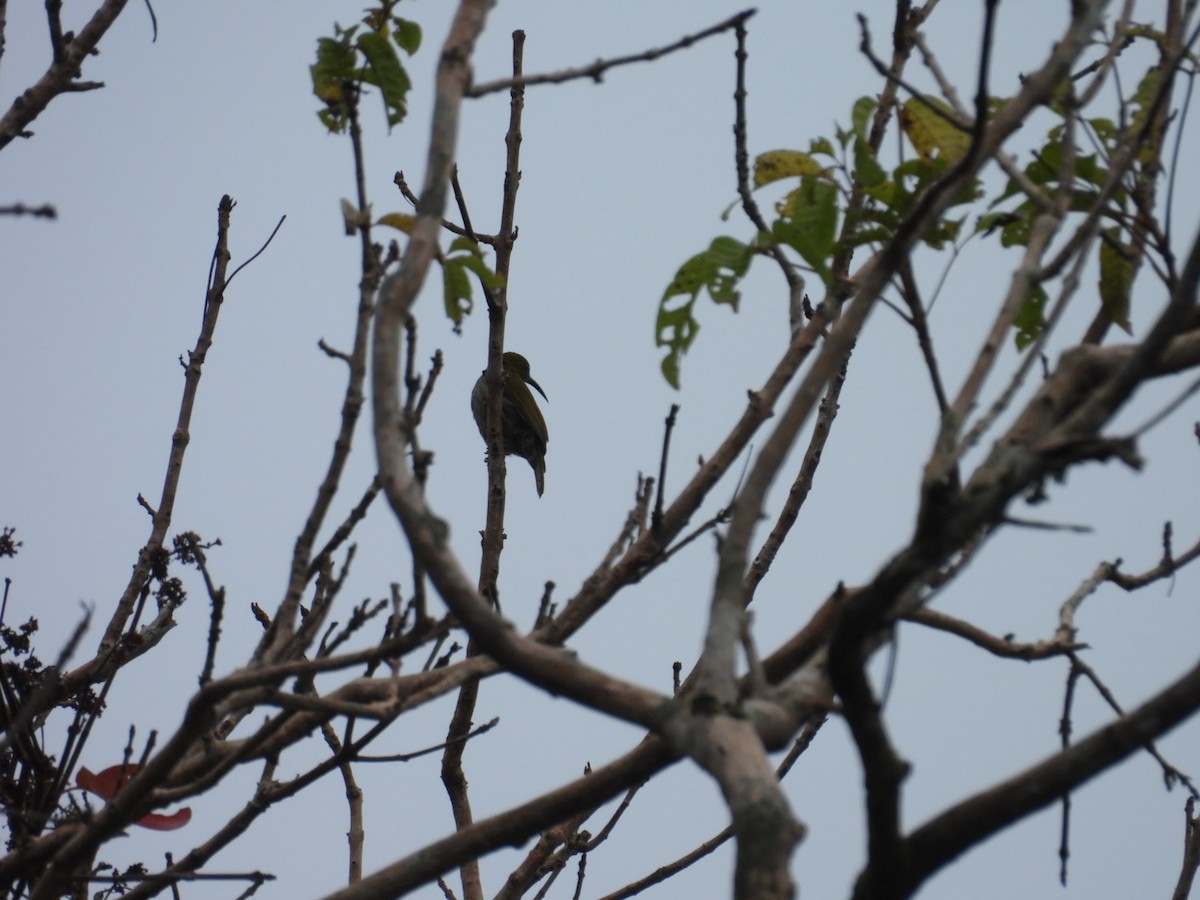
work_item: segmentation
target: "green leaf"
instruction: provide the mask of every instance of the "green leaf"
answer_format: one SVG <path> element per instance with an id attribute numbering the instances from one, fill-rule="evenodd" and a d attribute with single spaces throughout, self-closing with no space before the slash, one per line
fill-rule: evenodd
<path id="1" fill-rule="evenodd" d="M 367 61 L 367 69 L 361 76 L 363 81 L 377 86 L 381 91 L 389 128 L 403 120 L 407 112 L 406 97 L 412 84 L 399 59 L 395 48 L 385 35 L 371 30 L 358 37 L 357 46 Z"/>
<path id="2" fill-rule="evenodd" d="M 1063 144 L 1059 141 L 1049 141 L 1036 151 L 1034 160 L 1027 165 L 1025 171 L 1030 180 L 1039 185 L 1048 185 L 1055 188 L 1061 185 L 1063 170 Z M 1095 153 L 1078 157 L 1074 160 L 1075 178 L 1096 185 L 1102 185 L 1107 179 L 1107 169 L 1101 165 Z M 1020 188 L 1011 182 L 1000 200 L 1019 192 Z"/>
<path id="3" fill-rule="evenodd" d="M 827 180 L 807 176 L 801 179 L 801 186 L 790 198 L 790 215 L 773 223 L 772 234 L 777 240 L 794 248 L 821 278 L 828 288 L 832 282 L 832 276 L 827 262 L 831 257 L 834 249 L 838 216 L 836 186 Z"/>
<path id="4" fill-rule="evenodd" d="M 809 152 L 814 155 L 819 154 L 830 156 L 834 156 L 834 149 L 832 144 L 826 137 L 811 139 Z"/>
<path id="5" fill-rule="evenodd" d="M 988 235 L 997 228 L 1007 223 L 1012 218 L 1012 213 L 1000 211 L 995 212 L 991 212 L 981 215 L 977 219 L 975 229 L 976 234 L 982 233 Z"/>
<path id="6" fill-rule="evenodd" d="M 454 331 L 459 334 L 464 318 L 473 311 L 472 289 L 468 272 L 462 257 L 446 260 L 443 266 L 444 302 L 446 314 L 454 324 Z"/>
<path id="7" fill-rule="evenodd" d="M 1134 132 L 1138 130 L 1152 106 L 1162 80 L 1162 73 L 1158 67 L 1151 67 L 1145 74 L 1139 83 L 1136 91 L 1131 101 L 1136 108 L 1131 128 Z"/>
<path id="8" fill-rule="evenodd" d="M 345 129 L 347 118 L 345 85 L 355 79 L 354 70 L 357 56 L 350 42 L 356 28 L 344 31 L 335 25 L 335 37 L 323 37 L 318 40 L 316 60 L 310 69 L 314 95 L 326 105 L 317 115 L 330 132 L 340 132 Z"/>
<path id="9" fill-rule="evenodd" d="M 1031 344 L 1039 335 L 1044 324 L 1044 314 L 1048 298 L 1046 293 L 1040 284 L 1035 284 L 1029 294 L 1023 302 L 1014 319 L 1015 337 L 1015 343 L 1018 350 L 1023 350 Z"/>
<path id="10" fill-rule="evenodd" d="M 898 212 L 906 212 L 911 208 L 912 200 L 943 175 L 951 163 L 942 158 L 926 159 L 918 156 L 907 160 L 894 168 L 893 177 L 897 186 L 896 193 L 891 205 Z M 980 189 L 978 180 L 973 180 L 954 196 L 952 204 L 968 203 L 977 198 Z"/>
<path id="11" fill-rule="evenodd" d="M 949 166 L 944 160 L 916 157 L 918 158 L 909 159 L 895 167 L 894 176 L 898 180 L 902 177 L 915 179 L 919 187 L 931 182 L 942 175 Z"/>
<path id="12" fill-rule="evenodd" d="M 473 311 L 473 293 L 471 281 L 472 273 L 488 290 L 497 290 L 503 287 L 505 279 L 487 265 L 477 244 L 465 236 L 460 236 L 453 241 L 443 259 L 444 304 L 446 313 L 453 323 L 455 333 L 461 332 L 462 321 Z"/>
<path id="13" fill-rule="evenodd" d="M 852 111 L 852 124 L 854 132 L 859 141 L 866 142 L 868 137 L 867 127 L 878 105 L 877 101 L 874 97 L 865 96 L 859 98 L 854 104 Z"/>
<path id="14" fill-rule="evenodd" d="M 1068 76 L 1061 79 L 1052 90 L 1046 106 L 1058 116 L 1063 117 L 1067 116 L 1067 103 L 1074 95 L 1074 81 Z"/>
<path id="15" fill-rule="evenodd" d="M 1033 213 L 1031 204 L 1023 204 L 1019 209 L 1022 214 L 1015 215 L 1004 224 L 1001 230 L 1001 247 L 1027 246 L 1032 233 Z"/>
<path id="16" fill-rule="evenodd" d="M 393 24 L 395 29 L 394 38 L 397 45 L 411 56 L 418 52 L 422 39 L 422 30 L 416 22 L 399 18 L 393 18 Z"/>
<path id="17" fill-rule="evenodd" d="M 953 244 L 959 237 L 964 219 L 941 218 L 936 224 L 922 235 L 922 240 L 927 246 L 940 251 L 948 243 Z"/>
<path id="18" fill-rule="evenodd" d="M 1060 141 L 1049 141 L 1035 152 L 1035 158 L 1026 166 L 1025 173 L 1033 183 L 1040 185 L 1055 184 L 1059 182 L 1062 170 L 1063 156 L 1063 148 Z"/>
<path id="19" fill-rule="evenodd" d="M 896 205 L 900 198 L 902 193 L 895 181 L 885 180 L 884 182 L 864 187 L 864 194 L 895 211 L 900 211 Z"/>
<path id="20" fill-rule="evenodd" d="M 680 386 L 680 366 L 682 357 L 690 347 L 700 327 L 694 313 L 701 290 L 707 290 L 713 302 L 732 306 L 736 312 L 740 296 L 737 285 L 748 269 L 753 257 L 753 247 L 729 237 L 716 237 L 709 248 L 686 261 L 677 271 L 661 298 L 656 319 L 656 346 L 668 348 L 668 354 L 662 362 L 662 371 L 669 384 L 677 390 Z M 675 298 L 685 298 L 681 303 Z"/>
<path id="21" fill-rule="evenodd" d="M 669 307 L 666 296 L 661 300 L 656 323 L 656 345 L 668 347 L 668 354 L 662 359 L 661 367 L 664 377 L 675 390 L 680 388 L 680 366 L 683 354 L 687 352 L 694 340 L 700 326 L 694 315 L 696 296 L 690 298 L 677 306 Z"/>
<path id="22" fill-rule="evenodd" d="M 504 277 L 488 267 L 480 255 L 471 254 L 461 258 L 461 265 L 470 270 L 480 280 L 482 284 L 490 290 L 499 290 L 504 284 Z"/>
<path id="23" fill-rule="evenodd" d="M 1130 135 L 1137 135 L 1142 132 L 1153 109 L 1153 102 L 1161 84 L 1162 74 L 1160 68 L 1154 67 L 1149 69 L 1143 77 L 1133 98 L 1134 114 L 1130 123 Z M 1161 129 L 1150 129 L 1141 145 L 1137 155 L 1138 162 L 1144 166 L 1152 166 L 1158 157 L 1161 144 Z"/>
<path id="24" fill-rule="evenodd" d="M 1134 272 L 1133 256 L 1128 245 L 1121 243 L 1121 229 L 1115 226 L 1102 232 L 1102 240 L 1099 252 L 1100 272 L 1099 287 L 1102 308 L 1114 324 L 1131 334 L 1131 325 L 1129 319 L 1131 290 Z"/>
<path id="25" fill-rule="evenodd" d="M 1113 120 L 1102 117 L 1098 117 L 1087 120 L 1098 138 L 1108 146 L 1120 138 L 1120 131 L 1116 124 Z"/>
<path id="26" fill-rule="evenodd" d="M 854 174 L 859 183 L 865 187 L 870 187 L 879 185 L 887 180 L 887 174 L 877 160 L 873 150 L 865 139 L 860 137 L 855 140 L 854 147 L 854 157 L 855 161 Z"/>
<path id="27" fill-rule="evenodd" d="M 855 230 L 848 240 L 850 246 L 855 247 L 884 242 L 894 236 L 894 228 L 883 226 L 878 226 L 870 228 L 860 228 Z"/>
<path id="28" fill-rule="evenodd" d="M 1097 155 L 1091 154 L 1077 159 L 1076 164 L 1076 176 L 1092 184 L 1099 186 L 1107 182 L 1108 169 L 1100 164 Z"/>
<path id="29" fill-rule="evenodd" d="M 736 312 L 740 297 L 737 284 L 747 271 L 752 259 L 752 248 L 735 239 L 727 237 L 718 237 L 711 243 L 708 254 L 712 270 L 707 286 L 711 298 L 718 304 L 729 304 Z"/>

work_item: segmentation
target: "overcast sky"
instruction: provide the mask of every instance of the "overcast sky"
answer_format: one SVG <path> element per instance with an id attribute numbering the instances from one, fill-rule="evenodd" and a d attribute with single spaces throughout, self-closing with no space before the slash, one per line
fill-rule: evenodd
<path id="1" fill-rule="evenodd" d="M 4 150 L 0 203 L 55 204 L 58 221 L 0 217 L 0 420 L 4 427 L 0 525 L 15 525 L 25 547 L 3 570 L 13 579 L 7 623 L 39 617 L 42 657 L 52 657 L 86 602 L 107 619 L 149 526 L 135 498 L 158 496 L 183 382 L 178 359 L 196 340 L 220 195 L 232 194 L 234 263 L 256 251 L 282 215 L 288 218 L 271 247 L 232 284 L 204 374 L 173 527 L 223 542 L 210 561 L 230 600 L 218 671 L 238 666 L 257 637 L 249 603 L 271 609 L 284 592 L 292 544 L 315 495 L 336 431 L 345 368 L 317 350 L 317 339 L 348 348 L 357 296 L 358 240 L 344 237 L 338 200 L 354 196 L 349 144 L 320 126 L 308 76 L 317 38 L 358 19 L 362 2 L 156 4 L 158 41 L 143 7 L 131 4 L 84 72 L 107 88 L 60 98 L 34 124 L 35 137 Z M 549 395 L 546 494 L 539 500 L 526 464 L 511 460 L 501 592 L 504 613 L 527 628 L 547 579 L 568 599 L 618 534 L 640 472 L 655 473 L 668 405 L 682 404 L 666 486 L 677 490 L 733 423 L 749 389 L 759 386 L 787 342 L 786 296 L 777 273 L 756 262 L 739 313 L 700 303 L 701 330 L 676 393 L 661 378 L 653 327 L 657 300 L 678 266 L 717 235 L 751 236 L 744 220 L 719 218 L 733 200 L 733 36 L 721 36 L 655 63 L 610 72 L 601 85 L 582 81 L 528 91 L 507 337 Z M 881 308 L 857 346 L 835 428 L 804 515 L 754 603 L 763 653 L 795 630 L 838 582 L 862 583 L 906 540 L 938 415 L 911 330 Z M 937 607 L 1023 641 L 1050 638 L 1060 604 L 1101 561 L 1119 556 L 1136 572 L 1159 560 L 1161 523 L 1173 520 L 1178 550 L 1200 535 L 1193 401 L 1143 441 L 1144 473 L 1092 466 L 1049 488 L 1052 502 L 1017 514 L 1092 526 L 1090 535 L 1008 530 L 997 537 Z M 898 749 L 915 766 L 904 795 L 907 827 L 1056 750 L 1066 664 L 998 662 L 952 638 L 902 627 L 888 717 Z M 1047 811 L 1002 834 L 929 883 L 922 898 L 1168 897 L 1181 856 L 1184 793 L 1165 793 L 1159 768 L 1143 754 L 1075 795 L 1070 885 L 1057 885 L 1058 810 Z M 857 10 L 866 14 L 881 53 L 889 46 L 892 3 L 868 0 L 849 5 L 766 0 L 749 25 L 749 150 L 801 147 L 847 123 L 854 98 L 879 91 L 880 80 L 858 52 Z M 475 721 L 501 716 L 501 726 L 471 746 L 465 764 L 477 816 L 498 812 L 631 748 L 640 733 L 511 681 L 485 682 Z M 728 2 L 513 2 L 495 8 L 475 60 L 478 81 L 507 74 L 512 30 L 526 30 L 525 70 L 546 71 L 666 44 L 742 9 Z M 483 305 L 454 336 L 433 283 L 417 307 L 423 357 L 441 347 L 447 360 L 421 438 L 437 455 L 428 491 L 469 571 L 477 566 L 484 505 L 483 448 L 469 413 L 468 391 L 485 362 L 487 323 Z M 713 577 L 713 541 L 699 540 L 681 561 L 626 592 L 571 645 L 589 662 L 665 692 L 674 660 L 695 661 Z M 1194 663 L 1198 577 L 1189 572 L 1133 596 L 1103 590 L 1085 604 L 1080 622 L 1090 661 L 1130 708 Z M 787 781 L 790 800 L 810 832 L 793 859 L 803 897 L 843 897 L 864 859 L 859 762 L 843 725 L 832 719 Z M 725 810 L 710 779 L 684 763 L 646 787 L 609 843 L 589 859 L 585 896 L 602 895 L 682 854 L 726 825 Z M 344 881 L 346 812 L 340 780 L 333 777 L 257 823 L 248 839 L 213 861 L 214 870 L 264 869 L 280 876 L 259 897 L 317 896 Z M 118 761 L 130 729 L 172 731 L 202 664 L 208 609 L 196 580 L 167 645 L 124 670 L 83 762 L 95 770 Z M 434 756 L 402 766 L 359 767 L 367 798 L 366 870 L 372 871 L 452 827 Z M 376 214 L 408 209 L 391 184 L 396 169 L 421 183 L 435 62 L 451 4 L 427 1 L 399 9 L 424 27 L 408 121 L 388 134 L 372 104 L 365 104 L 369 184 Z M 952 391 L 979 345 L 1018 255 L 975 240 L 953 265 L 930 320 Z M 458 166 L 477 229 L 495 232 L 502 185 L 507 93 L 465 105 Z M 1043 58 L 1064 21 L 1067 4 L 1001 3 L 992 92 L 1005 95 Z M 137 830 L 101 855 L 115 862 L 184 854 L 245 801 L 258 771 L 244 771 L 194 806 L 193 824 L 167 835 Z M 363 526 L 344 606 L 410 581 L 397 527 L 381 504 Z M 5 106 L 43 71 L 49 51 L 41 4 L 10 4 L 0 95 Z M 944 3 L 928 23 L 928 41 L 965 98 L 972 96 L 981 3 Z M 451 698 L 401 722 L 373 752 L 407 752 L 442 740 Z M 650 896 L 722 896 L 732 876 L 728 847 Z M 335 522 L 370 481 L 375 463 L 365 419 Z M 1165 757 L 1200 776 L 1200 726 L 1191 723 L 1160 742 Z M 1189 241 L 1197 225 L 1195 172 L 1181 171 L 1175 229 Z M 1080 737 L 1110 719 L 1094 692 L 1081 690 L 1074 723 Z M 1135 333 L 1164 300 L 1145 272 L 1134 310 Z M 1120 423 L 1139 424 L 1179 389 L 1150 391 Z M 515 850 L 485 861 L 485 886 L 494 893 L 517 858 Z M 1077 336 L 1095 309 L 1085 300 L 1060 333 Z M 948 259 L 924 254 L 918 270 L 931 287 Z M 187 897 L 233 897 L 231 887 L 188 886 Z M 300 752 L 281 760 L 281 776 L 301 771 L 313 758 Z M 65 27 L 78 29 L 90 4 L 66 3 Z M 730 500 L 736 471 L 695 521 Z M 1052 123 L 1033 121 L 1017 147 L 1032 146 Z M 926 90 L 932 83 L 914 62 L 909 75 Z M 771 496 L 775 513 L 792 472 Z M 551 895 L 570 896 L 572 877 Z"/>

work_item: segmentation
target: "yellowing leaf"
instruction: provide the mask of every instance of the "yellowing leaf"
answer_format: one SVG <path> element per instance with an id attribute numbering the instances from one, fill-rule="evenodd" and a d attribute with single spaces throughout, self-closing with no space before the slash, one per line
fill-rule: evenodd
<path id="1" fill-rule="evenodd" d="M 760 187 L 785 178 L 819 174 L 824 168 L 807 153 L 791 150 L 776 150 L 763 153 L 756 157 L 754 171 L 754 185 Z"/>
<path id="2" fill-rule="evenodd" d="M 361 211 L 348 199 L 342 198 L 340 203 L 345 233 L 347 235 L 353 235 L 359 227 L 368 225 L 370 221 L 369 211 Z"/>
<path id="3" fill-rule="evenodd" d="M 394 228 L 406 234 L 411 234 L 411 230 L 415 222 L 415 216 L 406 214 L 394 213 L 384 214 L 379 220 L 377 224 L 384 225 Z"/>
<path id="4" fill-rule="evenodd" d="M 970 133 L 955 123 L 958 117 L 947 104 L 936 98 L 910 98 L 900 109 L 899 119 L 902 128 L 919 155 L 926 160 L 940 160 L 953 164 L 961 160 L 967 152 L 970 142 Z"/>

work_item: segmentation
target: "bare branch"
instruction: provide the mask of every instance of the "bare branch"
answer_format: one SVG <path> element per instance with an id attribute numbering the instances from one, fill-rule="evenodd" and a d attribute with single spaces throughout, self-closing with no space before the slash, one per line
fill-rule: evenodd
<path id="1" fill-rule="evenodd" d="M 737 14 L 722 22 L 698 32 L 685 36 L 672 44 L 630 55 L 608 59 L 599 59 L 586 66 L 539 75 L 520 75 L 472 86 L 465 92 L 465 96 L 474 98 L 503 90 L 549 83 L 559 83 L 582 78 L 589 78 L 599 83 L 608 69 L 639 62 L 652 61 L 666 55 L 689 47 L 706 38 L 740 26 L 756 12 L 752 8 Z"/>
<path id="2" fill-rule="evenodd" d="M 1197 870 L 1200 866 L 1200 821 L 1194 815 L 1195 797 L 1189 797 L 1185 804 L 1185 832 L 1183 860 L 1179 878 L 1172 896 L 1172 900 L 1187 900 Z"/>
<path id="3" fill-rule="evenodd" d="M 104 0 L 81 30 L 68 42 L 62 33 L 57 11 L 61 2 L 48 3 L 48 12 L 52 39 L 53 61 L 37 82 L 18 96 L 0 119 L 0 150 L 18 137 L 32 137 L 27 128 L 58 95 L 69 92 L 97 89 L 104 85 L 99 82 L 78 82 L 84 61 L 95 52 L 98 44 L 125 7 L 127 0 Z"/>

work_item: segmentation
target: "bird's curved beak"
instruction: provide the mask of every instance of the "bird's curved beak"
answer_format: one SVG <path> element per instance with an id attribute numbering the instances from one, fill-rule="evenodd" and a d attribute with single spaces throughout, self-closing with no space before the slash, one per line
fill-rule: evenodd
<path id="1" fill-rule="evenodd" d="M 542 395 L 544 399 L 548 402 L 548 398 L 543 390 L 537 382 L 531 377 L 525 379 L 526 382 L 538 391 L 538 393 Z"/>

